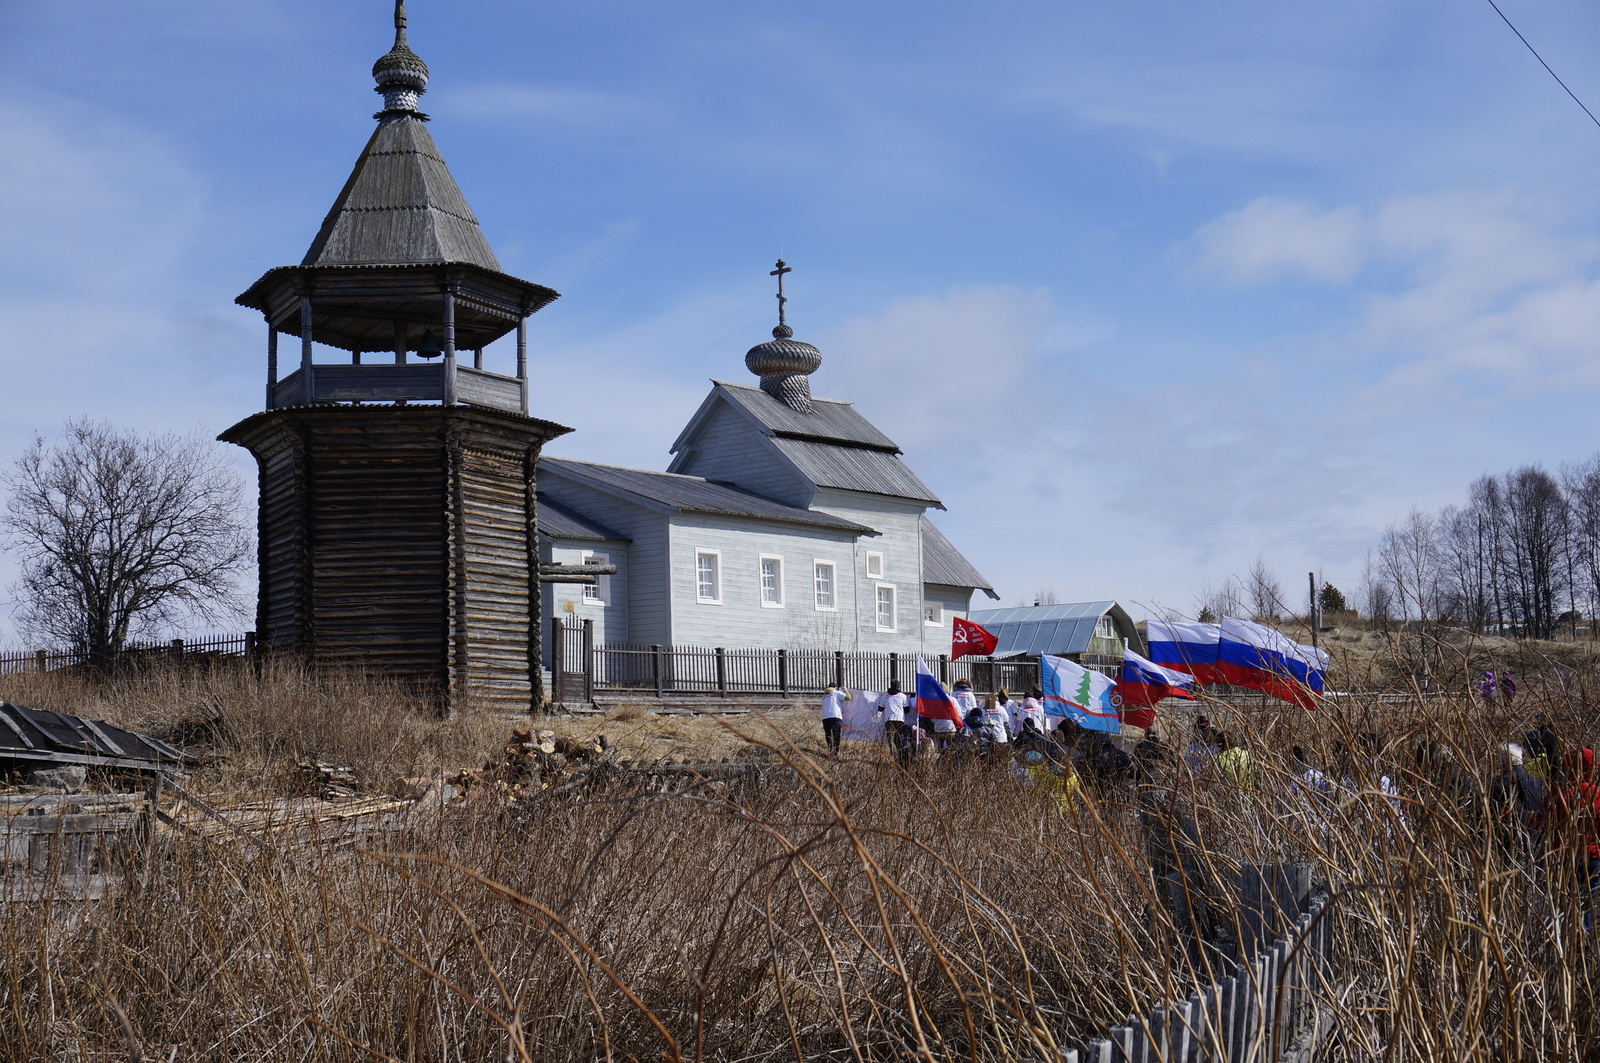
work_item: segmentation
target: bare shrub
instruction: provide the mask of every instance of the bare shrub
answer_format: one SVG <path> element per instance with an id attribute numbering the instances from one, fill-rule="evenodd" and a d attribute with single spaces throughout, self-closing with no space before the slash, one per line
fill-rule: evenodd
<path id="1" fill-rule="evenodd" d="M 0 908 L 0 1059 L 121 1058 L 129 1036 L 148 1054 L 178 1044 L 178 1059 L 246 1059 L 1040 1059 L 1216 976 L 1223 961 L 1190 947 L 1152 882 L 1151 802 L 1194 820 L 1191 880 L 1224 938 L 1239 906 L 1229 883 L 1242 861 L 1308 860 L 1332 894 L 1336 955 L 1320 998 L 1335 1028 L 1327 1059 L 1578 1059 L 1596 1044 L 1583 856 L 1596 826 L 1582 816 L 1555 817 L 1540 848 L 1494 804 L 1495 746 L 1547 716 L 1569 749 L 1592 743 L 1592 669 L 1581 685 L 1532 681 L 1514 707 L 1446 697 L 1396 704 L 1351 697 L 1312 713 L 1238 700 L 1202 706 L 1252 754 L 1249 786 L 1176 754 L 1145 782 L 1091 782 L 1068 808 L 1006 767 L 897 771 L 876 747 L 853 747 L 838 766 L 813 759 L 757 720 L 733 725 L 770 744 L 773 763 L 759 780 L 700 780 L 673 792 L 643 792 L 623 780 L 586 791 L 539 794 L 515 804 L 467 803 L 365 846 L 275 843 L 266 850 L 170 835 L 115 899 L 76 911 L 17 903 Z M 1338 787 L 1327 801 L 1308 796 L 1293 746 Z M 260 719 L 261 748 L 314 745 Z"/>

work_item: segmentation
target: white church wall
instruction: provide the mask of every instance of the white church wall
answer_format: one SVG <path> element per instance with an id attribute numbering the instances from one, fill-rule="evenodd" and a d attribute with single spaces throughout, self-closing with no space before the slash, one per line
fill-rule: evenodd
<path id="1" fill-rule="evenodd" d="M 672 642 L 681 645 L 744 647 L 854 649 L 856 596 L 851 575 L 854 560 L 853 535 L 761 521 L 731 520 L 703 514 L 679 514 L 671 523 L 671 594 L 674 620 Z M 818 608 L 815 580 L 817 563 L 833 566 L 833 608 Z M 779 602 L 763 601 L 762 559 L 780 562 Z M 716 578 L 713 598 L 702 597 L 699 555 L 703 553 L 715 562 Z"/>
<path id="2" fill-rule="evenodd" d="M 629 589 L 628 543 L 585 540 L 550 539 L 541 535 L 541 560 L 565 564 L 583 564 L 596 555 L 618 568 L 617 576 L 600 576 L 594 586 L 579 584 L 541 584 L 542 614 L 547 625 L 552 620 L 592 620 L 596 643 L 631 641 L 628 620 L 631 601 Z M 547 667 L 551 639 L 545 638 Z"/>
<path id="3" fill-rule="evenodd" d="M 671 465 L 671 471 L 734 483 L 743 488 L 798 507 L 806 507 L 813 488 L 774 451 L 763 432 L 747 417 L 720 400 L 692 442 L 693 452 L 680 453 Z"/>
<path id="4" fill-rule="evenodd" d="M 924 613 L 931 607 L 937 614 L 937 623 L 930 623 L 925 614 L 922 630 L 922 653 L 930 659 L 940 654 L 950 654 L 954 617 L 967 618 L 973 593 L 972 589 L 934 584 L 924 584 L 922 601 Z"/>
<path id="5" fill-rule="evenodd" d="M 596 522 L 629 538 L 627 577 L 621 589 L 628 603 L 626 627 L 629 641 L 647 644 L 671 641 L 672 597 L 662 591 L 670 582 L 670 562 L 668 552 L 668 514 L 631 503 L 563 477 L 548 468 L 540 468 L 539 488 L 551 498 Z"/>
<path id="6" fill-rule="evenodd" d="M 853 569 L 856 585 L 858 623 L 856 629 L 859 646 L 862 651 L 913 653 L 922 648 L 922 563 L 920 518 L 926 506 L 906 500 L 828 488 L 818 488 L 810 508 L 871 527 L 880 533 L 877 537 L 864 537 L 856 543 Z M 892 589 L 893 603 L 892 631 L 878 621 L 878 599 L 884 587 Z M 870 555 L 881 555 L 881 569 L 869 574 Z"/>

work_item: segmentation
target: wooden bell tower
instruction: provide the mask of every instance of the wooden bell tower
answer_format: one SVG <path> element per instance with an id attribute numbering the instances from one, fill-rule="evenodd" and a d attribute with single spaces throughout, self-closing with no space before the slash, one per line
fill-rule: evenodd
<path id="1" fill-rule="evenodd" d="M 266 409 L 229 428 L 219 438 L 248 448 L 258 461 L 260 490 L 258 636 L 264 645 L 315 661 L 349 663 L 405 679 L 436 695 L 446 711 L 477 705 L 526 711 L 542 703 L 535 464 L 544 442 L 571 429 L 528 416 L 526 318 L 558 297 L 555 290 L 504 274 L 416 109 L 429 77 L 426 65 L 407 46 L 403 0 L 396 5 L 394 46 L 373 68 L 384 102 L 375 131 L 301 264 L 270 270 L 236 301 L 265 315 L 267 330 Z M 514 376 L 484 365 L 484 347 L 514 331 L 517 339 Z M 299 338 L 298 365 L 280 375 L 279 338 Z M 344 352 L 339 361 L 319 360 L 319 346 Z"/>

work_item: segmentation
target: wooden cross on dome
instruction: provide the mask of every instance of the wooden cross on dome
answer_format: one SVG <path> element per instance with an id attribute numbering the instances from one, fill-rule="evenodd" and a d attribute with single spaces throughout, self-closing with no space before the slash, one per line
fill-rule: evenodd
<path id="1" fill-rule="evenodd" d="M 778 289 L 777 298 L 779 305 L 779 325 L 785 325 L 785 305 L 787 301 L 783 289 L 783 278 L 786 273 L 793 272 L 792 268 L 787 266 L 784 260 L 780 258 L 776 263 L 776 268 L 768 274 L 778 278 Z"/>

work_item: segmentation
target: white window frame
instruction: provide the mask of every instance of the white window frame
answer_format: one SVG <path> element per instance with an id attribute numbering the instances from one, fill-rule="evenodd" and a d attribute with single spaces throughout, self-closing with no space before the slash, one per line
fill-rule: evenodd
<path id="1" fill-rule="evenodd" d="M 1095 632 L 1095 636 L 1100 638 L 1113 639 L 1117 638 L 1115 623 L 1112 617 L 1108 615 L 1102 615 L 1097 621 Z"/>
<path id="2" fill-rule="evenodd" d="M 839 598 L 838 565 L 834 561 L 822 559 L 814 559 L 812 585 L 814 610 L 819 611 L 837 611 Z M 817 570 L 826 567 L 829 571 L 829 592 L 833 604 L 825 605 L 820 603 L 820 596 L 817 585 Z"/>
<path id="3" fill-rule="evenodd" d="M 873 580 L 882 580 L 884 576 L 884 553 L 870 551 L 865 553 L 866 577 Z"/>
<path id="4" fill-rule="evenodd" d="M 720 550 L 697 548 L 695 552 L 694 572 L 695 576 L 696 600 L 697 604 L 722 605 L 723 578 L 722 555 Z M 701 559 L 707 557 L 713 559 L 713 574 L 715 597 L 708 597 L 701 595 L 700 565 Z"/>
<path id="5" fill-rule="evenodd" d="M 942 627 L 944 623 L 943 608 L 941 604 L 937 602 L 923 601 L 924 626 L 935 627 Z M 932 618 L 928 615 L 931 610 Z"/>
<path id="6" fill-rule="evenodd" d="M 604 606 L 609 604 L 609 575 L 596 575 L 594 584 L 581 584 L 581 599 L 585 604 Z M 582 556 L 582 564 L 587 565 L 591 564 L 602 565 L 610 563 L 610 558 L 608 554 L 585 550 Z"/>
<path id="7" fill-rule="evenodd" d="M 783 608 L 785 604 L 784 577 L 784 563 L 782 555 L 762 554 L 758 556 L 758 587 L 761 603 L 764 608 Z M 776 600 L 767 599 L 766 575 L 765 567 L 770 562 L 776 565 Z"/>
<path id="8" fill-rule="evenodd" d="M 887 583 L 875 583 L 874 588 L 874 614 L 876 625 L 876 631 L 884 633 L 893 633 L 897 631 L 898 597 L 895 585 Z M 890 626 L 883 626 L 882 619 L 881 600 L 884 591 L 889 591 L 890 617 Z"/>

